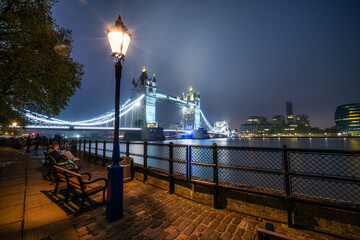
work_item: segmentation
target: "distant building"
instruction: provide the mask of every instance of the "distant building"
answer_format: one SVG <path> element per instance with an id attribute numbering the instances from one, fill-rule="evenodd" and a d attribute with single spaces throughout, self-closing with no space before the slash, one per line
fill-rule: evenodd
<path id="1" fill-rule="evenodd" d="M 183 124 L 181 123 L 174 123 L 170 125 L 169 128 L 169 129 L 174 130 L 179 130 L 183 129 Z"/>
<path id="2" fill-rule="evenodd" d="M 336 125 L 341 133 L 348 133 L 356 135 L 360 135 L 360 103 L 356 103 L 352 104 L 348 104 L 342 105 L 337 107 L 335 114 L 335 119 Z"/>
<path id="3" fill-rule="evenodd" d="M 300 115 L 296 115 L 295 120 L 296 118 L 296 125 L 298 126 L 302 125 L 300 126 L 310 126 L 309 119 L 310 118 L 306 115 L 302 114 Z"/>
<path id="4" fill-rule="evenodd" d="M 252 116 L 247 119 L 246 123 L 245 123 L 240 126 L 240 132 L 244 133 L 245 134 L 260 134 L 269 131 L 270 126 L 268 122 L 266 117 L 258 116 Z"/>
<path id="5" fill-rule="evenodd" d="M 187 94 L 183 93 L 183 100 L 194 104 L 196 106 L 192 106 L 188 107 L 184 105 L 183 110 L 184 129 L 192 130 L 201 128 L 200 115 L 200 95 L 198 92 L 197 95 L 192 87 L 191 88 L 190 86 L 189 91 Z"/>
<path id="6" fill-rule="evenodd" d="M 280 115 L 276 115 L 272 118 L 272 122 L 271 123 L 273 127 L 283 127 L 285 124 L 285 120 L 284 116 Z"/>
<path id="7" fill-rule="evenodd" d="M 286 108 L 287 120 L 287 124 L 290 125 L 294 123 L 294 119 L 293 110 L 292 102 L 288 102 L 290 101 L 286 102 Z"/>

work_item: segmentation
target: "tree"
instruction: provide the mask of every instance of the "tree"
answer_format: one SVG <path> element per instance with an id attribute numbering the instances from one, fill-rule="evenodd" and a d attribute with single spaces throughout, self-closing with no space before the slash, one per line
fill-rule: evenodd
<path id="1" fill-rule="evenodd" d="M 52 15 L 51 9 L 57 1 L 55 0 L 2 0 L 0 4 L 0 118 L 0 125 L 4 131 L 14 120 L 23 126 L 26 122 L 23 116 L 24 109 L 44 114 L 50 116 L 58 115 L 66 106 L 71 97 L 81 85 L 81 79 L 83 75 L 82 65 L 74 61 L 70 56 L 72 49 L 72 34 L 71 30 L 60 27 L 56 22 Z"/>

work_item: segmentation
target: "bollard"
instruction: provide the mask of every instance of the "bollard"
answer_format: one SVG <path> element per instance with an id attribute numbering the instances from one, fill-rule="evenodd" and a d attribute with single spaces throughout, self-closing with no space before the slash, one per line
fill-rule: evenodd
<path id="1" fill-rule="evenodd" d="M 95 164 L 97 162 L 98 154 L 98 140 L 96 140 L 95 143 Z"/>
<path id="2" fill-rule="evenodd" d="M 89 140 L 88 154 L 88 161 L 90 161 L 91 155 L 91 142 L 93 141 Z"/>
<path id="3" fill-rule="evenodd" d="M 143 182 L 145 183 L 147 179 L 147 148 L 148 142 L 145 141 L 144 144 L 144 173 Z"/>
<path id="4" fill-rule="evenodd" d="M 103 141 L 103 153 L 102 162 L 102 166 L 105 167 L 106 157 L 106 141 Z"/>
<path id="5" fill-rule="evenodd" d="M 288 226 L 291 227 L 293 226 L 292 215 L 292 205 L 290 201 L 291 190 L 291 186 L 289 172 L 289 165 L 288 154 L 287 145 L 283 145 L 283 163 L 284 177 L 284 181 L 285 199 L 287 207 Z"/>
<path id="6" fill-rule="evenodd" d="M 169 145 L 169 194 L 173 194 L 174 192 L 174 186 L 173 169 L 173 142 L 170 142 Z"/>
<path id="7" fill-rule="evenodd" d="M 213 199 L 214 204 L 214 208 L 217 209 L 219 208 L 219 193 L 218 176 L 218 162 L 217 149 L 217 145 L 215 142 L 212 147 L 213 151 L 212 150 L 213 160 L 213 174 L 214 192 L 214 201 Z"/>

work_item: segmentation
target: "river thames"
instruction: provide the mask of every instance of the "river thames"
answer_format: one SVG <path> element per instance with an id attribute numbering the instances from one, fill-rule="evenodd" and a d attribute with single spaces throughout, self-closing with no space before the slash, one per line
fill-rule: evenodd
<path id="1" fill-rule="evenodd" d="M 288 148 L 318 149 L 345 150 L 360 150 L 360 138 L 219 138 L 215 139 L 189 139 L 169 140 L 163 141 L 166 143 L 171 142 L 179 144 L 194 145 L 211 145 L 215 143 L 222 146 L 233 146 L 256 147 L 281 147 L 286 144 Z"/>

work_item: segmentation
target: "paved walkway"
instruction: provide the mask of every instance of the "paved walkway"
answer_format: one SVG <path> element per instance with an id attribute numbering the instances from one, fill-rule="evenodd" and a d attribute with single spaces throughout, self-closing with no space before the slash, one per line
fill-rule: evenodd
<path id="1" fill-rule="evenodd" d="M 253 218 L 225 210 L 216 210 L 211 207 L 191 201 L 176 195 L 170 195 L 161 189 L 135 181 L 124 184 L 124 219 L 111 223 L 105 219 L 105 205 L 78 215 L 74 215 L 77 205 L 72 203 L 65 205 L 61 203 L 61 194 L 57 197 L 52 196 L 53 185 L 42 177 L 42 172 L 45 172 L 39 160 L 21 155 L 15 150 L 7 148 L 0 148 L 0 163 L 5 166 L 11 164 L 1 175 L 0 186 L 0 239 L 7 239 L 37 239 L 132 239 L 257 239 L 255 232 L 257 227 L 265 226 L 265 221 L 259 221 Z M 329 236 L 309 231 L 303 231 L 287 228 L 286 225 L 274 224 L 276 232 L 280 232 L 301 239 L 337 239 Z M 99 165 L 81 160 L 81 172 L 86 171 L 92 174 L 93 178 L 106 176 L 106 169 Z M 38 154 L 30 154 L 34 157 L 42 158 L 42 151 Z"/>
<path id="2" fill-rule="evenodd" d="M 77 239 L 77 235 L 67 214 L 44 194 L 44 192 L 55 188 L 50 181 L 43 179 L 43 173 L 47 170 L 43 168 L 39 159 L 30 157 L 10 148 L 0 147 L 0 239 L 53 239 Z M 34 152 L 33 156 L 37 156 Z"/>

